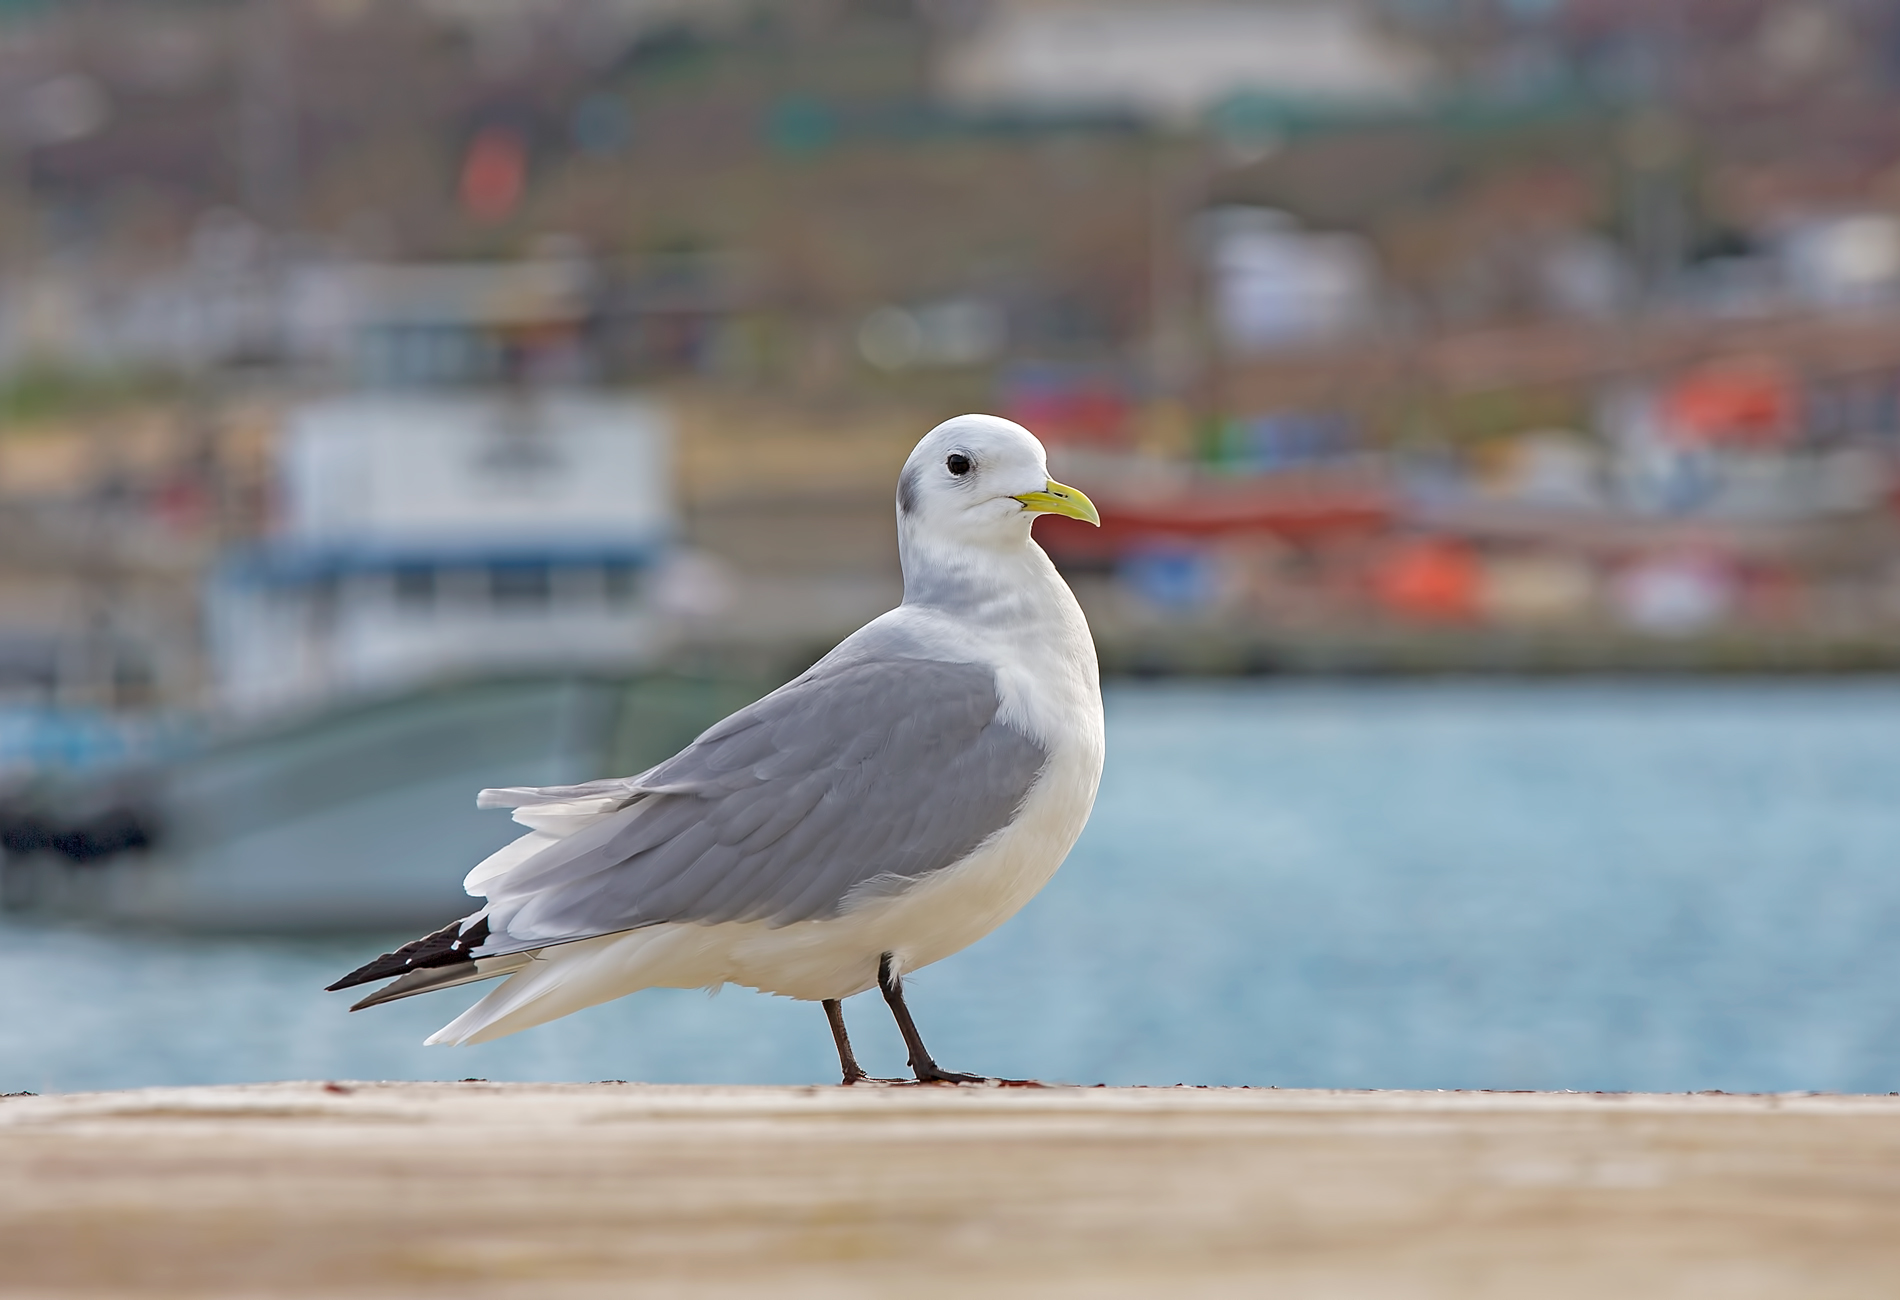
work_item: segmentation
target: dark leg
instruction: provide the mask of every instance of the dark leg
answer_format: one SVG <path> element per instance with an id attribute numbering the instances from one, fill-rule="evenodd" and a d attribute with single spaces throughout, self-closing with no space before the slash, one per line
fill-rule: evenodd
<path id="1" fill-rule="evenodd" d="M 840 1059 L 843 1077 L 842 1086 L 849 1086 L 864 1080 L 868 1077 L 856 1061 L 849 1039 L 839 1000 L 827 999 L 822 1002 Z"/>
<path id="2" fill-rule="evenodd" d="M 942 1070 L 933 1060 L 924 1045 L 903 998 L 901 979 L 893 968 L 892 954 L 887 952 L 880 959 L 878 979 L 880 987 L 896 1021 L 908 1049 L 910 1066 L 919 1082 L 977 1083 L 988 1082 L 983 1077 Z"/>

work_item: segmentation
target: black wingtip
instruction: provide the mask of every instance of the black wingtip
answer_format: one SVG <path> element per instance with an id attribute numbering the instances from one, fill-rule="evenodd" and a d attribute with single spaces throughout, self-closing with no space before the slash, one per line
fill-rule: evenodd
<path id="1" fill-rule="evenodd" d="M 338 991 L 423 968 L 442 967 L 475 960 L 473 950 L 487 940 L 489 933 L 487 917 L 479 916 L 471 922 L 457 921 L 436 932 L 413 941 L 358 968 L 327 987 L 325 991 Z"/>

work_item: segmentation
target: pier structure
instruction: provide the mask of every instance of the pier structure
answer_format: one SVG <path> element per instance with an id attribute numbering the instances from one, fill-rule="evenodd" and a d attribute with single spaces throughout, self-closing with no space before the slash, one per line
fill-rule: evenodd
<path id="1" fill-rule="evenodd" d="M 0 1289 L 15 1296 L 380 1297 L 812 1296 L 1283 1297 L 1869 1297 L 1893 1295 L 1900 1260 L 1900 1097 L 1333 1092 L 1271 1089 L 760 1088 L 465 1083 L 305 1083 L 0 1099 Z"/>

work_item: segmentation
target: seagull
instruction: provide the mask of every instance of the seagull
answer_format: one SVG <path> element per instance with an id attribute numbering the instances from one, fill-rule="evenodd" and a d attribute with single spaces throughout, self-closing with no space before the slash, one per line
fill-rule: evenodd
<path id="1" fill-rule="evenodd" d="M 823 1004 L 846 1085 L 868 1080 L 852 1052 L 841 1002 L 876 985 L 890 1007 L 918 1083 L 991 1083 L 939 1067 L 926 1048 L 903 997 L 904 976 L 966 948 L 1010 918 L 1046 885 L 1079 836 L 1094 803 L 1106 748 L 1097 659 L 1087 622 L 1068 586 L 1030 534 L 1034 519 L 1049 513 L 1101 524 L 1086 494 L 1049 479 L 1043 445 L 1023 426 L 991 415 L 963 415 L 936 426 L 914 448 L 897 479 L 896 503 L 903 602 L 852 634 L 802 675 L 707 730 L 677 755 L 638 775 L 567 786 L 482 790 L 478 807 L 507 808 L 528 831 L 475 867 L 463 883 L 481 910 L 365 964 L 329 987 L 333 991 L 396 977 L 350 1009 L 505 975 L 505 981 L 426 1041 L 430 1044 L 480 1044 L 649 987 L 742 987 Z"/>

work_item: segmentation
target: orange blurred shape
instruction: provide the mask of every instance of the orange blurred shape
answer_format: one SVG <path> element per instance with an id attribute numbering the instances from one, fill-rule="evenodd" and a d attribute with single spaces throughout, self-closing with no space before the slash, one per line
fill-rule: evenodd
<path id="1" fill-rule="evenodd" d="M 1467 622 L 1477 615 L 1482 574 L 1479 561 L 1470 548 L 1455 540 L 1440 538 L 1417 538 L 1398 544 L 1375 565 L 1371 575 L 1373 592 L 1380 603 L 1391 612 L 1409 619 L 1438 622 Z"/>
<path id="2" fill-rule="evenodd" d="M 1796 393 L 1788 377 L 1772 364 L 1732 364 L 1707 367 L 1687 374 L 1668 389 L 1663 400 L 1663 414 L 1669 426 L 1682 441 L 1711 445 L 1771 446 L 1784 442 L 1795 433 L 1798 418 Z"/>
<path id="3" fill-rule="evenodd" d="M 461 202 L 466 211 L 480 220 L 493 221 L 507 217 L 519 203 L 525 185 L 527 162 L 525 143 L 517 132 L 504 127 L 488 127 L 479 132 L 470 143 L 461 172 L 459 192 Z"/>

